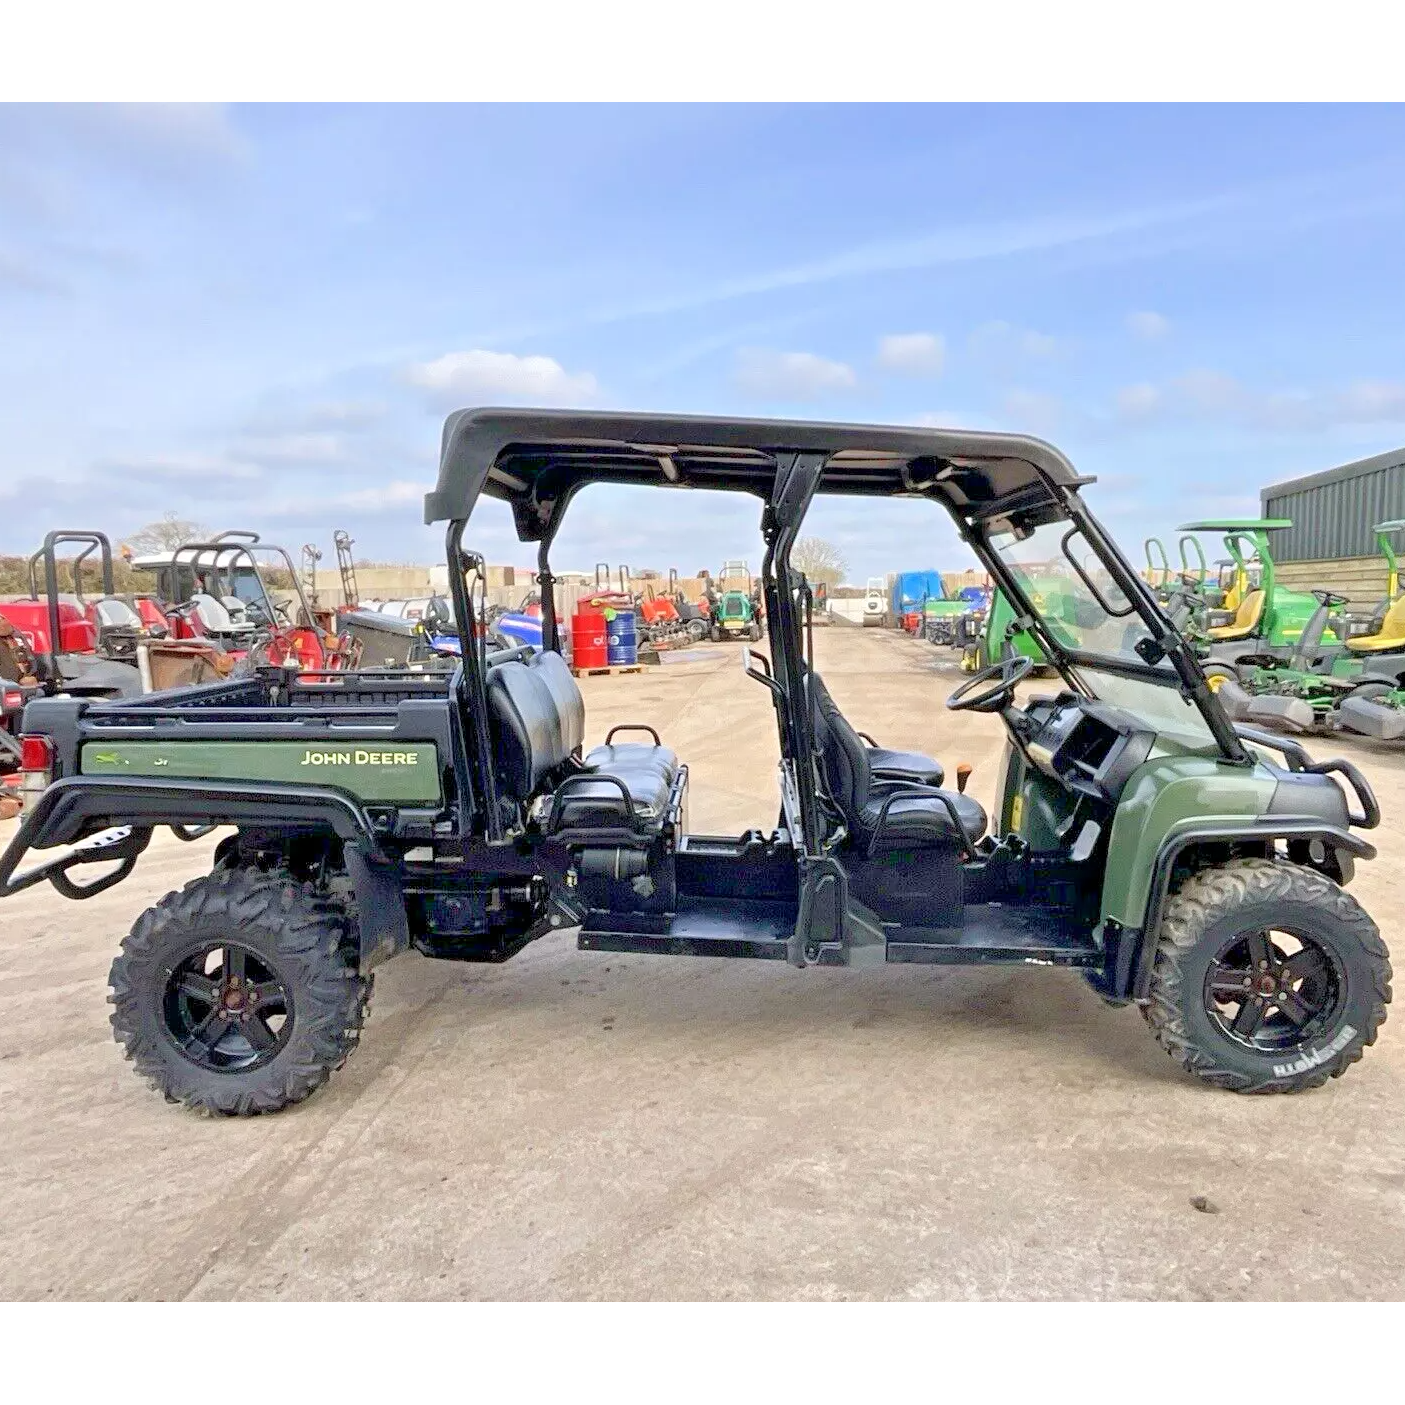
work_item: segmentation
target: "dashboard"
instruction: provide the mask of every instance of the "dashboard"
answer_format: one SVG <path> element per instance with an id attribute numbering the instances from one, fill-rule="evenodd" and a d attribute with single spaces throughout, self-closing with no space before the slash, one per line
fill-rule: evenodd
<path id="1" fill-rule="evenodd" d="M 1036 696 L 1023 711 L 1019 727 L 1026 758 L 1037 769 L 1077 793 L 1115 804 L 1130 777 L 1148 758 L 1157 735 L 1129 712 L 1066 692 L 1054 698 Z"/>

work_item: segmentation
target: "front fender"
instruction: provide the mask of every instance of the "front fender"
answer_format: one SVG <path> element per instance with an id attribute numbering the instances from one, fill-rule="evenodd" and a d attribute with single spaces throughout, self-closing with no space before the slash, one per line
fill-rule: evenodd
<path id="1" fill-rule="evenodd" d="M 1101 928 L 1105 967 L 1094 982 L 1104 994 L 1118 1000 L 1145 1000 L 1149 989 L 1163 907 L 1168 896 L 1177 861 L 1187 850 L 1202 845 L 1270 846 L 1274 841 L 1287 841 L 1291 858 L 1296 844 L 1306 847 L 1316 842 L 1332 853 L 1343 882 L 1349 877 L 1354 858 L 1375 858 L 1375 847 L 1345 829 L 1306 819 L 1253 824 L 1237 823 L 1226 826 L 1211 826 L 1187 820 L 1166 837 L 1153 862 L 1145 905 L 1137 924 L 1125 924 L 1114 918 L 1105 918 Z"/>
<path id="2" fill-rule="evenodd" d="M 1201 754 L 1153 758 L 1138 769 L 1123 791 L 1110 833 L 1101 906 L 1102 919 L 1130 929 L 1143 927 L 1158 859 L 1173 836 L 1196 828 L 1222 831 L 1255 826 L 1256 819 L 1269 813 L 1278 779 L 1263 765 L 1250 769 Z"/>

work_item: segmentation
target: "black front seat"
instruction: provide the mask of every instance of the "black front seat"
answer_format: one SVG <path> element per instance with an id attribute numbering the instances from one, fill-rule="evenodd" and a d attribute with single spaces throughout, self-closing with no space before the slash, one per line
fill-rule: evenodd
<path id="1" fill-rule="evenodd" d="M 839 711 L 821 684 L 815 691 L 816 743 L 829 796 L 840 811 L 856 844 L 873 853 L 928 847 L 962 841 L 972 846 L 985 834 L 988 821 L 983 807 L 971 797 L 931 786 L 931 795 L 901 795 L 890 802 L 884 815 L 885 800 L 899 785 L 875 774 L 870 758 L 872 753 Z"/>
<path id="2" fill-rule="evenodd" d="M 870 769 L 882 780 L 940 787 L 944 780 L 944 769 L 941 762 L 918 753 L 886 749 L 866 744 L 860 734 L 854 732 L 855 739 L 867 746 L 867 758 Z M 810 676 L 816 697 L 837 714 L 838 710 L 819 673 L 811 672 Z M 853 732 L 846 720 L 840 716 L 844 726 Z"/>

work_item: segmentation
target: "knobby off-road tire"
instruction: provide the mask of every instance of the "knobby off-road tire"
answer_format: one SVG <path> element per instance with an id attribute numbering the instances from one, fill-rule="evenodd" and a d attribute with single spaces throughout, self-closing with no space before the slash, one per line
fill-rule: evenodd
<path id="1" fill-rule="evenodd" d="M 1301 1092 L 1340 1076 L 1374 1041 L 1391 997 L 1389 956 L 1375 923 L 1350 894 L 1317 871 L 1289 863 L 1253 858 L 1236 860 L 1193 874 L 1168 900 L 1164 910 L 1145 1016 L 1158 1042 L 1187 1071 L 1216 1086 L 1243 1093 Z M 1269 971 L 1313 970 L 1312 980 L 1299 982 L 1299 1000 L 1290 992 L 1284 997 L 1297 1017 L 1314 1002 L 1322 1007 L 1298 1032 L 1269 995 L 1256 1008 L 1269 1011 L 1258 1035 L 1233 1035 L 1229 1011 L 1240 1007 L 1214 1000 L 1212 991 L 1225 989 L 1232 965 L 1243 965 L 1246 983 L 1259 967 L 1236 940 L 1254 940 L 1257 933 L 1267 933 Z M 1317 949 L 1321 957 L 1283 963 L 1280 958 L 1290 942 Z"/>
<path id="2" fill-rule="evenodd" d="M 369 1006 L 372 980 L 356 972 L 344 909 L 284 872 L 219 870 L 167 896 L 137 919 L 110 971 L 113 1034 L 137 1069 L 167 1100 L 213 1113 L 245 1116 L 275 1111 L 304 1099 L 321 1086 L 355 1049 Z M 225 1010 L 230 997 L 245 1003 L 237 1014 Z M 270 1018 L 252 1008 L 261 993 Z"/>

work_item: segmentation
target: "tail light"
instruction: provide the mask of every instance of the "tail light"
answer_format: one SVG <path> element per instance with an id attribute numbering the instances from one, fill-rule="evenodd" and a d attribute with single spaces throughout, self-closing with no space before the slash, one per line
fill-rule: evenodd
<path id="1" fill-rule="evenodd" d="M 20 740 L 21 754 L 21 770 L 28 772 L 35 771 L 49 773 L 53 769 L 54 749 L 51 739 L 47 736 L 30 734 L 21 736 Z"/>
<path id="2" fill-rule="evenodd" d="M 18 712 L 24 703 L 24 694 L 16 689 L 4 689 L 0 694 L 0 711 L 11 712 Z"/>
<path id="3" fill-rule="evenodd" d="M 51 782 L 54 759 L 54 747 L 50 738 L 44 735 L 28 734 L 20 736 L 22 784 L 22 792 L 27 807 L 34 803 Z"/>

